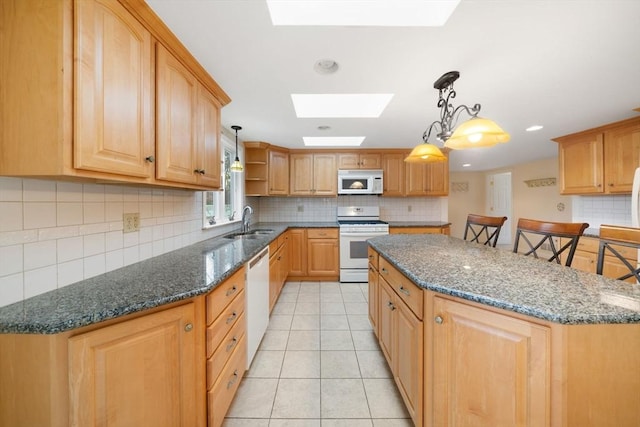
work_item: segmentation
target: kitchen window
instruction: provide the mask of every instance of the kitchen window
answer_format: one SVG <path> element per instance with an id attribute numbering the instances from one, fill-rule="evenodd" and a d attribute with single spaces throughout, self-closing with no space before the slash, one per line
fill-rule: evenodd
<path id="1" fill-rule="evenodd" d="M 243 191 L 242 183 L 243 173 L 232 173 L 230 167 L 235 157 L 235 147 L 232 141 L 223 134 L 222 136 L 221 169 L 221 191 L 207 191 L 203 192 L 203 228 L 208 228 L 240 221 L 240 215 L 239 211 L 242 207 Z"/>

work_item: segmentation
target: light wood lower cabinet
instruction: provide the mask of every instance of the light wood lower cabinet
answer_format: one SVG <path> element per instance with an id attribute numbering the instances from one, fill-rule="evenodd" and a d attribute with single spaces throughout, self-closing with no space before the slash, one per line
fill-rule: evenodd
<path id="1" fill-rule="evenodd" d="M 451 426 L 548 426 L 550 419 L 548 392 L 550 388 L 550 328 L 435 296 L 432 300 L 434 317 L 428 321 L 426 348 L 431 357 L 426 381 L 429 385 L 429 417 L 425 425 L 442 427 Z"/>
<path id="2" fill-rule="evenodd" d="M 390 226 L 389 230 L 389 234 L 441 234 L 450 235 L 450 225 L 445 225 L 443 226 L 432 227 L 420 226 L 410 227 Z"/>
<path id="3" fill-rule="evenodd" d="M 269 275 L 269 311 L 271 312 L 280 294 L 289 273 L 289 232 L 287 231 L 280 236 L 270 244 Z"/>
<path id="4" fill-rule="evenodd" d="M 599 246 L 599 238 L 587 237 L 584 236 L 580 238 L 572 263 L 571 267 L 575 269 L 592 273 L 596 273 L 597 267 L 597 261 Z M 603 266 L 603 276 L 615 279 L 629 273 L 628 268 L 623 264 L 621 260 L 607 251 L 605 254 Z M 632 265 L 636 265 L 637 251 L 628 247 L 618 245 L 614 248 Z M 625 281 L 631 283 L 635 283 L 635 278 L 631 277 Z M 568 243 L 567 239 L 560 238 L 561 245 Z M 564 263 L 565 254 L 562 258 Z"/>
<path id="5" fill-rule="evenodd" d="M 290 259 L 290 266 L 289 277 L 299 280 L 337 280 L 339 277 L 339 237 L 337 228 L 308 228 L 304 229 L 289 229 Z"/>

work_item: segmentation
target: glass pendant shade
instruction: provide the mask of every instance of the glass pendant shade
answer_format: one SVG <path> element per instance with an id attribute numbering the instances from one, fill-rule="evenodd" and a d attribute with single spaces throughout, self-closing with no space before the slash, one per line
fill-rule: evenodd
<path id="1" fill-rule="evenodd" d="M 232 164 L 231 163 L 230 170 L 233 172 L 243 172 L 243 166 L 238 157 L 237 156 Z"/>
<path id="2" fill-rule="evenodd" d="M 412 163 L 426 163 L 433 162 L 446 161 L 447 158 L 441 151 L 438 147 L 432 144 L 427 143 L 423 143 L 416 146 L 409 155 L 409 156 L 404 159 L 405 162 Z"/>
<path id="3" fill-rule="evenodd" d="M 463 149 L 481 147 L 489 147 L 501 143 L 507 143 L 510 139 L 510 135 L 503 130 L 494 122 L 488 119 L 475 117 L 460 125 L 454 132 L 450 138 L 445 141 L 444 146 L 453 149 Z"/>

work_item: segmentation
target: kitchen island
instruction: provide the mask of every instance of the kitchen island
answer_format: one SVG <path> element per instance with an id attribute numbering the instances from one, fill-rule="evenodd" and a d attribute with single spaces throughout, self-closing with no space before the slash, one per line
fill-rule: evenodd
<path id="1" fill-rule="evenodd" d="M 404 399 L 416 425 L 433 426 L 462 425 L 493 426 L 640 426 L 640 287 L 531 258 L 441 235 L 391 235 L 370 240 L 369 312 L 382 348 Z"/>

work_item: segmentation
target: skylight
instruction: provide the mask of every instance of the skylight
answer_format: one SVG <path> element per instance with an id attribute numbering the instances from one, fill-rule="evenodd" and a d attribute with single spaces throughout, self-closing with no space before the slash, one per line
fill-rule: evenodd
<path id="1" fill-rule="evenodd" d="M 357 137 L 303 137 L 303 139 L 305 146 L 324 147 L 351 146 L 360 146 L 366 137 L 362 136 L 359 136 Z"/>
<path id="2" fill-rule="evenodd" d="M 301 26 L 305 25 L 312 26 L 440 26 L 444 25 L 461 0 L 370 0 L 348 1 L 324 0 L 267 0 L 267 4 L 273 25 Z"/>
<path id="3" fill-rule="evenodd" d="M 298 119 L 299 118 L 376 118 L 380 116 L 392 98 L 394 94 L 292 94 L 291 96 Z"/>

